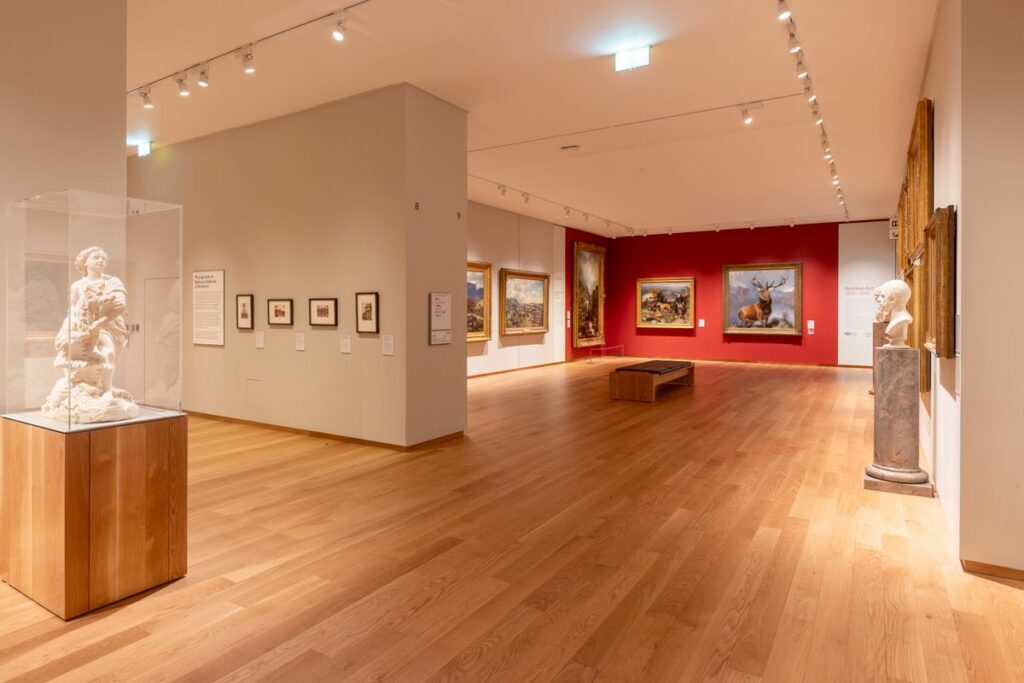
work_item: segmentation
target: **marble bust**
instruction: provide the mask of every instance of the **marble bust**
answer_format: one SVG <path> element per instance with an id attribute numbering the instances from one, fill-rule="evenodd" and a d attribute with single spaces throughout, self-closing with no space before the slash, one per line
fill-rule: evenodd
<path id="1" fill-rule="evenodd" d="M 908 348 L 907 344 L 908 328 L 914 319 L 906 309 L 911 296 L 911 288 L 902 280 L 891 280 L 876 288 L 873 293 L 875 300 L 879 305 L 875 321 L 888 323 L 885 331 L 887 340 L 883 348 Z"/>
<path id="2" fill-rule="evenodd" d="M 41 408 L 43 416 L 54 420 L 85 424 L 129 419 L 138 416 L 139 409 L 129 392 L 113 387 L 113 378 L 118 360 L 128 343 L 128 331 L 123 315 L 126 305 L 126 289 L 118 278 L 106 273 L 109 262 L 106 252 L 101 247 L 91 246 L 79 253 L 74 263 L 82 277 L 70 286 L 68 313 L 56 338 L 54 367 L 63 369 L 63 375 L 56 383 Z"/>

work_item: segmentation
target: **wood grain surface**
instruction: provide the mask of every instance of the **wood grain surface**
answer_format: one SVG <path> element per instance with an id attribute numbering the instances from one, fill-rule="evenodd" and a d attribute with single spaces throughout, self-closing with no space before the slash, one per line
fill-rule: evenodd
<path id="1" fill-rule="evenodd" d="M 1024 681 L 1024 584 L 965 574 L 951 548 L 938 500 L 864 491 L 861 472 L 872 451 L 870 372 L 856 369 L 701 363 L 701 383 L 647 404 L 608 400 L 607 373 L 627 361 L 605 359 L 470 380 L 467 437 L 408 454 L 199 418 L 191 419 L 188 480 L 189 574 L 179 581 L 65 624 L 8 587 L 0 586 L 0 680 L 388 681 L 985 681 Z M 164 476 L 157 468 L 137 476 Z"/>

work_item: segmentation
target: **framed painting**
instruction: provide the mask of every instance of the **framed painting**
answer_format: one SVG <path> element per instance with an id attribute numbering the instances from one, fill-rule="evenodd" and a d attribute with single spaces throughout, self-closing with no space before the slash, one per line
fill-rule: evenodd
<path id="1" fill-rule="evenodd" d="M 268 299 L 268 325 L 288 326 L 293 325 L 293 299 Z"/>
<path id="2" fill-rule="evenodd" d="M 483 262 L 467 262 L 467 342 L 485 341 L 491 339 L 491 264 Z"/>
<path id="3" fill-rule="evenodd" d="M 379 292 L 364 292 L 356 294 L 356 325 L 357 333 L 367 333 L 374 334 L 379 333 L 380 316 L 379 305 Z"/>
<path id="4" fill-rule="evenodd" d="M 802 335 L 802 263 L 770 263 L 766 264 L 730 265 L 723 266 L 723 332 L 730 334 L 784 335 Z"/>
<path id="5" fill-rule="evenodd" d="M 925 333 L 925 347 L 939 358 L 954 358 L 956 353 L 955 325 L 956 239 L 956 207 L 948 206 L 936 210 L 925 229 L 927 274 L 929 278 L 927 289 L 929 297 Z"/>
<path id="6" fill-rule="evenodd" d="M 310 298 L 308 303 L 309 305 L 309 326 L 332 327 L 338 326 L 338 298 Z"/>
<path id="7" fill-rule="evenodd" d="M 548 332 L 548 300 L 549 274 L 507 269 L 500 269 L 500 335 L 511 335 L 542 334 Z"/>
<path id="8" fill-rule="evenodd" d="M 254 329 L 254 295 L 248 294 L 238 294 L 236 297 L 236 328 L 240 330 L 250 330 Z"/>
<path id="9" fill-rule="evenodd" d="M 636 327 L 656 329 L 694 329 L 694 277 L 675 277 L 673 278 L 642 278 L 637 280 L 636 311 Z"/>
<path id="10" fill-rule="evenodd" d="M 585 242 L 574 242 L 572 322 L 574 347 L 585 347 L 605 344 L 605 321 L 604 310 L 605 288 L 604 278 L 605 264 L 605 248 Z"/>

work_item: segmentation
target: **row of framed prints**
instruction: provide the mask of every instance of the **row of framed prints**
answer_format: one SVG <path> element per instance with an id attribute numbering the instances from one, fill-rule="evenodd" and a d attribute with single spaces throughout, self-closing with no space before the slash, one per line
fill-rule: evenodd
<path id="1" fill-rule="evenodd" d="M 379 333 L 380 307 L 379 292 L 363 292 L 355 294 L 356 312 L 356 332 L 361 333 Z M 338 327 L 338 298 L 308 298 L 308 319 L 310 327 Z M 273 326 L 290 326 L 294 324 L 294 300 L 290 298 L 268 298 L 267 303 L 267 324 Z M 255 326 L 255 296 L 251 294 L 237 294 L 236 299 L 236 327 L 240 330 L 253 330 Z"/>
<path id="2" fill-rule="evenodd" d="M 541 334 L 548 332 L 549 294 L 549 274 L 501 268 L 499 272 L 499 332 L 501 336 Z M 491 339 L 491 264 L 483 262 L 468 262 L 467 267 L 467 342 L 485 341 Z"/>
<path id="3" fill-rule="evenodd" d="M 730 334 L 799 335 L 802 331 L 802 265 L 798 263 L 723 265 L 723 297 L 722 332 Z M 673 277 L 669 278 L 641 278 L 636 281 L 636 327 L 654 329 L 693 329 L 695 312 L 695 279 L 691 277 Z"/>

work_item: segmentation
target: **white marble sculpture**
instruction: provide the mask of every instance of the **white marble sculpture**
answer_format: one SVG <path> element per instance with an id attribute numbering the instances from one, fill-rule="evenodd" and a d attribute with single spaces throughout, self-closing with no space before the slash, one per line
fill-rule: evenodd
<path id="1" fill-rule="evenodd" d="M 873 293 L 875 301 L 880 305 L 876 315 L 876 321 L 888 323 L 885 331 L 887 340 L 883 348 L 907 348 L 908 327 L 914 319 L 906 309 L 911 296 L 911 290 L 907 283 L 901 280 L 891 280 L 876 288 Z"/>
<path id="2" fill-rule="evenodd" d="M 64 373 L 54 386 L 41 409 L 42 414 L 50 419 L 83 424 L 129 419 L 138 416 L 139 409 L 129 392 L 114 387 L 112 382 L 118 359 L 128 344 L 128 331 L 123 316 L 126 305 L 126 289 L 118 278 L 105 273 L 109 260 L 103 248 L 94 246 L 83 250 L 75 259 L 75 267 L 84 276 L 70 286 L 69 310 L 55 341 L 56 355 L 54 366 L 63 369 Z"/>

